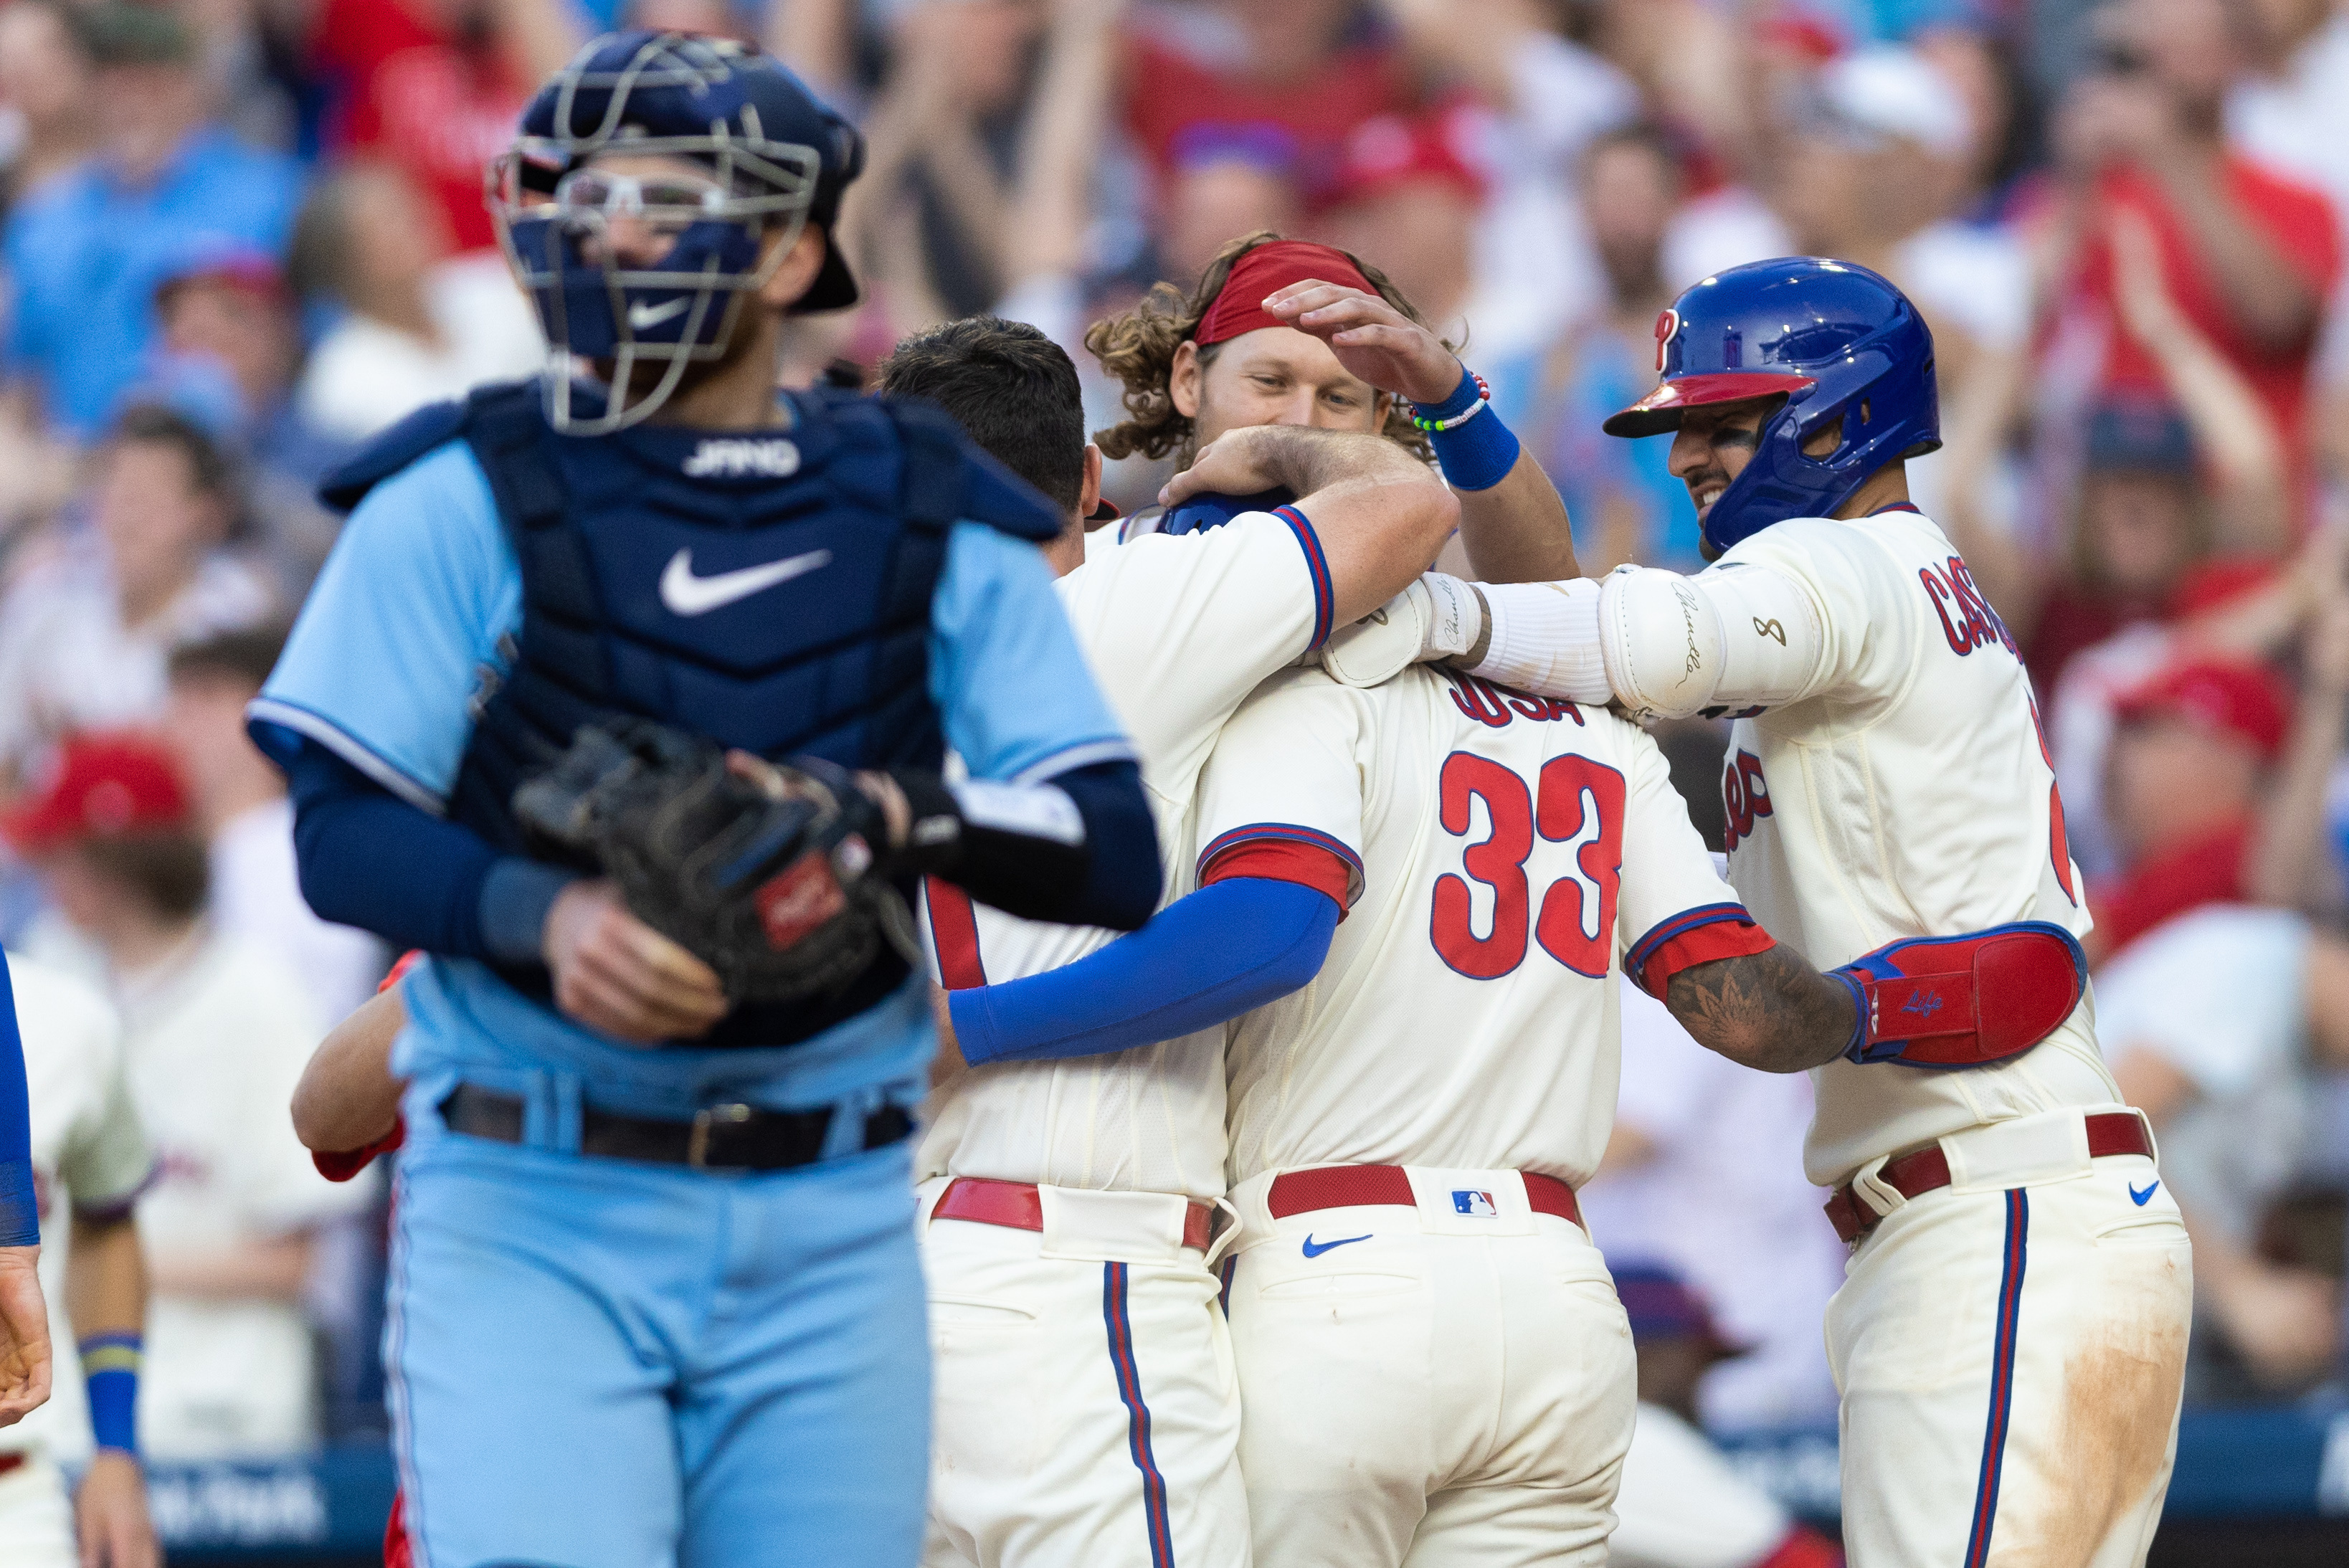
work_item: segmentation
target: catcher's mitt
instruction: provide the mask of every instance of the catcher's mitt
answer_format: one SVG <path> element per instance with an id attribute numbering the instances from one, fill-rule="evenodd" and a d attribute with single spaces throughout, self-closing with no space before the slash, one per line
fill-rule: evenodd
<path id="1" fill-rule="evenodd" d="M 875 846 L 887 844 L 882 813 L 842 768 L 814 758 L 766 767 L 756 779 L 736 772 L 718 745 L 648 721 L 628 720 L 607 726 L 583 726 L 554 768 L 517 789 L 512 807 L 527 830 L 568 851 L 589 853 L 615 881 L 630 912 L 709 964 L 736 1001 L 782 1002 L 838 990 L 867 969 L 885 935 L 904 951 L 912 947 L 911 922 L 903 900 L 876 868 Z"/>

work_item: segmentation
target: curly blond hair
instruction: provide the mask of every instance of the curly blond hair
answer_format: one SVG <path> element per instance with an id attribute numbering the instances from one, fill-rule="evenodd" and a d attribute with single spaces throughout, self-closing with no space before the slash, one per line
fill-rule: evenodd
<path id="1" fill-rule="evenodd" d="M 1266 229 L 1227 242 L 1212 261 L 1187 297 L 1169 283 L 1157 283 L 1133 310 L 1092 324 L 1083 340 L 1106 372 L 1124 384 L 1122 401 L 1129 418 L 1093 437 L 1104 455 L 1114 459 L 1136 454 L 1154 459 L 1174 452 L 1186 466 L 1195 453 L 1195 422 L 1177 409 L 1171 396 L 1172 369 L 1179 345 L 1192 338 L 1241 256 L 1282 236 Z M 1381 433 L 1431 463 L 1433 452 L 1424 433 L 1412 424 L 1406 402 L 1390 396 Z M 1380 269 L 1350 253 L 1341 251 L 1383 300 L 1413 323 L 1426 325 L 1419 312 Z M 1202 367 L 1211 364 L 1221 344 L 1198 349 Z"/>

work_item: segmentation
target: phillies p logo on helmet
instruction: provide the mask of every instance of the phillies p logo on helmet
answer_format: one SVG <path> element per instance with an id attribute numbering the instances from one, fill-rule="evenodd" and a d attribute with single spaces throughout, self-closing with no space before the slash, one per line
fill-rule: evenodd
<path id="1" fill-rule="evenodd" d="M 1655 325 L 1656 352 L 1655 356 L 1655 369 L 1660 376 L 1665 372 L 1667 352 L 1671 340 L 1679 328 L 1681 318 L 1676 309 L 1667 307 L 1658 317 Z"/>

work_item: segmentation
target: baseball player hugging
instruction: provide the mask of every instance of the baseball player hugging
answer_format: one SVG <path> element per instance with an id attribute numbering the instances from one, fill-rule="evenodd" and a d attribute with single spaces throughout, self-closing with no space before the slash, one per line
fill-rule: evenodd
<path id="1" fill-rule="evenodd" d="M 1788 1072 L 1846 1057 L 1857 1073 L 1973 1063 L 2029 1049 L 2070 1016 L 2085 988 L 2078 945 L 2062 926 L 2025 921 L 1938 942 L 1898 941 L 1825 975 L 1762 931 L 1713 867 L 1651 740 L 1602 707 L 1524 695 L 1460 668 L 1413 665 L 1442 617 L 1522 594 L 1423 581 L 1330 644 L 1319 664 L 1274 674 L 1221 726 L 1184 819 L 1183 860 L 1196 885 L 1138 933 L 1027 977 L 972 974 L 951 1005 L 963 1055 L 977 1063 L 1079 1056 L 1034 1114 L 1069 1116 L 1065 1160 L 1128 1161 L 1164 1112 L 1077 1076 L 1140 1075 L 1177 1051 L 1222 1060 L 1228 1081 L 1228 1226 L 1214 1243 L 1243 1409 L 1237 1449 L 1254 1550 L 1270 1564 L 1601 1563 L 1634 1400 L 1631 1346 L 1603 1264 L 1580 1226 L 1574 1195 L 1607 1141 L 1619 1047 L 1618 973 L 1629 970 L 1706 1044 L 1752 1066 Z M 1123 1462 L 1087 1472 L 1150 1499 L 1156 1485 L 1192 1520 L 1227 1497 L 1163 1484 L 1168 1429 L 1213 1452 L 1186 1414 L 1163 1423 L 1150 1374 L 1211 1410 L 1216 1315 L 1204 1312 L 1206 1217 L 1153 1198 L 1154 1225 L 1112 1238 L 1102 1216 L 1141 1202 L 1038 1195 L 1041 1243 L 940 1224 L 966 1192 L 993 1205 L 1005 1182 L 936 1179 L 928 1242 L 944 1369 L 998 1347 L 988 1403 L 997 1453 L 942 1448 L 936 1515 L 972 1490 L 1015 1492 L 1025 1468 L 1058 1463 L 1040 1434 L 1071 1431 L 1082 1398 Z M 1105 1319 L 1106 1353 L 1089 1396 L 1072 1394 L 1071 1320 L 1051 1334 L 1051 1378 L 1012 1346 L 1048 1322 L 1055 1289 L 1063 1313 Z M 957 1543 L 963 1561 L 1076 1561 L 1058 1551 L 996 1545 L 1034 1521 L 1023 1514 Z M 949 1091 L 934 1136 L 957 1160 L 970 1144 Z M 1143 1340 L 1132 1305 L 1147 1280 L 1167 1308 Z M 1081 636 L 1094 644 L 1081 580 L 1068 586 Z M 1213 446 L 1193 473 L 1224 482 L 1273 478 L 1216 470 Z M 1143 1562 L 1125 1520 L 1102 1548 Z M 977 1067 L 946 1087 L 962 1094 L 999 1067 Z M 1247 513 L 1190 545 L 1222 547 Z M 997 1264 L 946 1263 L 964 1248 Z M 1530 590 L 1561 604 L 1591 596 Z"/>
<path id="2" fill-rule="evenodd" d="M 412 415 L 328 484 L 352 515 L 250 720 L 291 781 L 304 891 L 321 913 L 432 954 L 400 984 L 392 1072 L 409 1080 L 386 1352 L 407 1524 L 419 1563 L 548 1562 L 572 1568 L 913 1563 L 921 1540 L 930 1398 L 908 1169 L 912 1113 L 934 1041 L 906 901 L 927 873 L 1028 916 L 1131 929 L 1148 916 L 1162 879 L 1133 749 L 1091 680 L 1035 545 L 1060 532 L 1057 511 L 934 411 L 831 392 L 775 394 L 782 316 L 857 298 L 829 226 L 863 154 L 857 133 L 773 61 L 721 40 L 632 31 L 596 39 L 539 92 L 497 174 L 494 216 L 554 351 L 545 376 Z"/>
<path id="3" fill-rule="evenodd" d="M 1143 1049 L 1119 1055 L 1052 1024 L 1092 989 L 1166 988 L 1127 969 L 1091 981 L 1064 966 L 1103 945 L 1113 933 L 1015 920 L 933 882 L 926 916 L 967 1067 L 939 1083 L 917 1158 L 938 1391 L 928 1563 L 1237 1566 L 1249 1562 L 1248 1521 L 1237 1464 L 1240 1416 L 1209 1250 L 1213 1214 L 1226 1188 L 1222 1018 L 1303 979 L 1336 913 L 1318 892 L 1259 879 L 1226 886 L 1200 918 L 1240 940 L 1302 956 L 1222 986 L 1164 997 Z M 1155 438 L 1195 459 L 1170 493 L 1175 511 L 1084 536 L 1082 521 L 1096 509 L 1099 455 L 1087 448 L 1074 366 L 1030 328 L 988 321 L 953 324 L 903 344 L 883 369 L 885 389 L 928 397 L 1067 509 L 1070 531 L 1050 553 L 1076 634 L 1137 747 L 1162 838 L 1184 837 L 1203 766 L 1230 715 L 1255 686 L 1413 580 L 1459 522 L 1477 556 L 1573 570 L 1562 509 L 1547 480 L 1489 415 L 1455 467 L 1480 481 L 1454 497 L 1424 461 L 1425 439 L 1396 408 L 1395 385 L 1481 407 L 1475 381 L 1383 280 L 1342 251 L 1257 235 L 1230 245 L 1191 296 L 1163 287 L 1139 312 L 1094 331 L 1094 348 L 1126 376 L 1136 419 L 1109 434 L 1124 450 Z M 1166 898 L 1190 891 L 1189 862 L 1169 861 Z M 1295 500 L 1250 507 L 1215 499 L 1269 492 Z"/>
<path id="4" fill-rule="evenodd" d="M 1820 962 L 1842 963 L 1893 939 L 1936 939 L 1997 923 L 2031 922 L 2078 934 L 2091 928 L 2032 693 L 2012 639 L 1940 529 L 1909 504 L 1902 460 L 1939 446 L 1931 337 L 1913 305 L 1881 277 L 1847 263 L 1795 257 L 1726 270 L 1690 289 L 1657 323 L 1659 387 L 1605 427 L 1619 437 L 1672 434 L 1671 469 L 1692 491 L 1713 565 L 1695 577 L 1630 568 L 1507 607 L 1542 628 L 1522 684 L 1656 716 L 1728 715 L 1735 719 L 1723 770 L 1731 882 L 1764 928 Z M 2158 1522 L 2174 1451 L 2192 1285 L 2189 1246 L 2141 1116 L 2123 1104 L 2097 1045 L 2087 995 L 2035 1049 L 1922 1071 L 1830 1061 L 1820 1068 L 1805 1165 L 1854 1255 L 1826 1326 L 1842 1400 L 1843 1531 L 1854 1563 L 1975 1568 L 1998 1563 L 2142 1563 Z M 2010 1046 L 2033 1032 L 2023 988 L 1998 975 L 1981 985 L 1981 1030 Z M 1936 988 L 1901 1003 L 1912 1016 L 1942 1016 L 1957 1003 Z M 1418 590 L 1440 606 L 1455 589 L 1439 581 Z"/>

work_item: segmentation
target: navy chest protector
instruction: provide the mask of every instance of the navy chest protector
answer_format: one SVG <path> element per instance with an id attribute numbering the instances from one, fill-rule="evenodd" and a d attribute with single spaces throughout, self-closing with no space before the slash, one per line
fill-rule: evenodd
<path id="1" fill-rule="evenodd" d="M 462 402 L 421 410 L 386 433 L 321 487 L 327 504 L 348 510 L 376 484 L 450 439 L 466 439 L 485 474 L 521 570 L 523 614 L 506 676 L 481 700 L 448 812 L 504 854 L 547 853 L 526 841 L 510 804 L 517 786 L 551 764 L 581 726 L 626 715 L 653 719 L 772 758 L 812 754 L 848 768 L 939 767 L 945 741 L 928 688 L 929 615 L 955 522 L 968 520 L 1040 542 L 1058 533 L 1062 521 L 1040 496 L 973 448 L 947 417 L 925 407 L 826 392 L 791 395 L 789 428 L 720 435 L 652 425 L 599 438 L 560 436 L 546 424 L 536 382 L 481 387 Z M 774 1046 L 809 1037 L 869 1007 L 905 979 L 905 961 L 886 947 L 871 969 L 829 997 L 738 1010 L 697 1046 Z M 503 972 L 520 989 L 543 999 L 549 976 L 537 966 Z"/>

